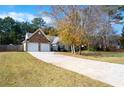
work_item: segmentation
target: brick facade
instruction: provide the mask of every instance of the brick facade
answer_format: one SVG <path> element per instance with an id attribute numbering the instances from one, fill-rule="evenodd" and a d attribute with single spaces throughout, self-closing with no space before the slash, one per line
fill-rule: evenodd
<path id="1" fill-rule="evenodd" d="M 39 31 L 35 31 L 37 32 L 35 33 L 30 37 L 28 41 L 31 42 L 44 43 L 49 43 L 49 40 L 45 37 L 41 31 L 42 30 L 37 30 Z"/>

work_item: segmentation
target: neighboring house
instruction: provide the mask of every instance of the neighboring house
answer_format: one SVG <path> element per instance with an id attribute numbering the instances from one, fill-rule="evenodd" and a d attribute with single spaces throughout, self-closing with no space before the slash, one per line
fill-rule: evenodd
<path id="1" fill-rule="evenodd" d="M 24 51 L 31 51 L 38 52 L 36 51 L 47 52 L 51 50 L 50 40 L 49 42 L 49 40 L 45 34 L 42 30 L 43 29 L 39 29 L 37 30 L 33 33 L 26 33 L 25 40 L 23 41 Z"/>
<path id="2" fill-rule="evenodd" d="M 47 35 L 48 39 L 50 40 L 51 46 L 51 50 L 54 51 L 58 51 L 59 45 L 59 37 L 55 36 L 51 36 Z"/>
<path id="3" fill-rule="evenodd" d="M 64 45 L 60 42 L 60 38 L 57 36 L 47 36 L 51 43 L 51 50 L 54 51 L 69 51 L 70 49 L 70 47 L 66 45 Z"/>

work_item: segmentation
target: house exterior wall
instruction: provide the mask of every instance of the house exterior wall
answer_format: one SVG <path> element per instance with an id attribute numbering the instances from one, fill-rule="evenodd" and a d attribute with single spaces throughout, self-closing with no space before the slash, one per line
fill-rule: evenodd
<path id="1" fill-rule="evenodd" d="M 27 41 L 32 42 L 45 43 L 49 43 L 49 40 L 40 32 L 42 31 L 39 31 L 37 32 Z"/>
<path id="2" fill-rule="evenodd" d="M 50 42 L 41 30 L 40 29 L 36 31 L 31 35 L 29 36 L 31 37 L 28 37 L 29 33 L 27 34 L 26 35 L 26 39 L 24 43 L 23 42 L 24 47 L 24 51 L 30 51 L 35 52 L 39 51 L 46 52 L 50 51 L 51 45 L 50 47 Z"/>
<path id="3" fill-rule="evenodd" d="M 25 39 L 25 43 L 23 44 L 24 46 L 24 51 L 30 51 L 28 50 L 35 51 L 33 50 L 38 51 L 47 51 L 45 52 L 50 51 L 52 51 L 50 50 L 55 51 L 69 51 L 70 49 L 70 47 L 68 46 L 66 46 L 60 43 L 60 41 L 59 37 L 55 36 L 46 36 L 44 33 L 41 29 L 36 30 L 34 33 L 27 33 Z M 37 49 L 33 49 L 35 48 L 35 45 Z"/>
<path id="4" fill-rule="evenodd" d="M 58 51 L 58 44 L 53 44 L 52 47 L 52 51 Z"/>
<path id="5" fill-rule="evenodd" d="M 23 45 L 24 51 L 28 50 L 26 49 L 27 45 L 26 47 L 26 42 L 24 42 Z"/>

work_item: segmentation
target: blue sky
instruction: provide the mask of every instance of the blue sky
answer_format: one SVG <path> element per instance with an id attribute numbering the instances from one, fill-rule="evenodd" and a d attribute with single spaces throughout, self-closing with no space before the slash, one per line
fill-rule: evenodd
<path id="1" fill-rule="evenodd" d="M 50 11 L 50 7 L 49 6 L 41 5 L 43 6 L 33 5 L 0 5 L 0 18 L 5 18 L 3 17 L 9 16 L 18 21 L 22 21 L 20 22 L 25 21 L 29 21 L 30 23 L 32 19 L 38 16 L 41 16 L 46 22 L 48 24 L 52 23 L 53 20 L 49 17 L 42 14 L 41 12 L 46 11 Z M 112 26 L 115 31 L 119 34 L 121 33 L 121 30 L 123 26 L 118 24 L 113 24 Z"/>
<path id="2" fill-rule="evenodd" d="M 11 11 L 18 12 L 29 13 L 33 14 L 37 14 L 38 13 L 37 9 L 38 11 L 38 6 L 26 6 L 24 5 L 20 6 L 22 5 L 17 6 L 11 5 L 7 6 L 5 5 L 1 5 L 0 8 L 0 13 L 13 12 Z"/>
<path id="3" fill-rule="evenodd" d="M 18 21 L 29 21 L 29 22 L 34 18 L 38 16 L 40 16 L 48 23 L 50 23 L 52 20 L 51 21 L 50 17 L 46 16 L 41 13 L 43 11 L 50 11 L 50 10 L 49 6 L 45 6 L 31 5 L 16 5 L 18 6 L 12 5 L 0 5 L 0 18 L 5 18 L 3 17 L 9 16 L 13 18 Z"/>
<path id="4" fill-rule="evenodd" d="M 0 5 L 0 13 L 10 12 L 14 11 L 15 12 L 20 12 L 33 14 L 37 14 L 41 11 L 45 10 L 46 11 L 50 11 L 50 6 L 42 5 L 43 6 L 39 5 Z"/>

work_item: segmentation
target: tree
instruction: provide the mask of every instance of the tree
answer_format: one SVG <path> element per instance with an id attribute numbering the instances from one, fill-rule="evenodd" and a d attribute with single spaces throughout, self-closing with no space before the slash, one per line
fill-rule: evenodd
<path id="1" fill-rule="evenodd" d="M 0 24 L 1 28 L 2 34 L 1 32 L 2 36 L 1 35 L 2 38 L 1 40 L 2 44 L 9 44 L 10 40 L 11 41 L 9 37 L 9 32 L 10 34 L 11 30 L 15 24 L 16 23 L 15 20 L 10 17 L 6 17 L 3 19 L 1 19 L 1 26 Z M 3 35 L 4 33 L 4 37 Z"/>
<path id="2" fill-rule="evenodd" d="M 32 21 L 32 23 L 26 22 L 19 22 L 14 20 L 14 19 L 10 17 L 6 17 L 3 19 L 0 18 L 0 44 L 21 44 L 25 37 L 25 33 L 28 32 L 32 33 L 37 29 L 45 26 L 45 23 L 43 19 L 41 18 L 34 18 Z"/>
<path id="3" fill-rule="evenodd" d="M 5 17 L 3 20 L 2 25 L 3 27 L 2 28 L 3 30 L 8 32 L 11 31 L 12 28 L 15 24 L 15 20 L 13 18 L 9 17 Z"/>
<path id="4" fill-rule="evenodd" d="M 59 36 L 62 43 L 65 45 L 71 46 L 71 49 L 72 53 L 75 53 L 75 48 L 73 42 L 74 44 L 74 39 L 73 35 L 74 35 L 72 31 L 74 31 L 71 29 L 73 29 L 69 24 L 61 23 L 61 26 L 59 30 L 60 30 Z"/>
<path id="5" fill-rule="evenodd" d="M 0 44 L 21 44 L 21 43 L 24 39 L 25 34 L 27 31 L 31 31 L 27 28 L 31 27 L 28 22 L 28 26 L 27 24 L 26 26 L 27 23 L 25 22 L 18 22 L 13 19 L 14 18 L 8 17 L 3 18 L 5 19 L 0 19 Z"/>
<path id="6" fill-rule="evenodd" d="M 120 40 L 121 45 L 124 49 L 124 26 L 123 28 Z"/>
<path id="7" fill-rule="evenodd" d="M 10 34 L 9 34 L 12 44 L 20 44 L 22 41 L 23 34 L 21 30 L 20 24 L 21 23 L 17 22 L 16 23 L 11 30 Z"/>
<path id="8" fill-rule="evenodd" d="M 34 33 L 33 32 L 35 31 L 34 28 L 33 28 L 31 23 L 27 22 L 21 22 L 20 25 L 21 30 L 24 36 L 26 32 Z"/>
<path id="9" fill-rule="evenodd" d="M 53 19 L 56 19 L 56 26 L 58 29 L 60 33 L 59 34 L 61 40 L 64 45 L 72 46 L 71 47 L 71 49 L 72 53 L 76 53 L 75 52 L 76 47 L 79 47 L 79 49 L 82 44 L 86 44 L 86 42 L 83 42 L 83 40 L 86 41 L 85 38 L 86 38 L 84 34 L 85 34 L 85 30 L 82 29 L 84 29 L 81 25 L 81 20 L 82 22 L 81 18 L 80 9 L 82 9 L 82 7 L 78 6 L 52 6 L 52 10 L 53 10 L 50 14 L 50 15 L 55 18 Z M 79 50 L 80 52 L 80 49 Z"/>
<path id="10" fill-rule="evenodd" d="M 112 43 L 111 41 L 112 41 L 116 40 L 112 38 L 117 34 L 113 31 L 113 30 L 111 26 L 111 19 L 107 11 L 106 13 L 104 9 L 105 6 L 87 6 L 82 12 L 83 16 L 82 14 L 83 24 L 84 28 L 85 28 L 88 39 L 88 49 L 92 49 L 95 50 L 99 49 L 102 50 L 106 50 L 110 49 L 110 47 Z"/>
<path id="11" fill-rule="evenodd" d="M 46 24 L 44 20 L 41 18 L 34 18 L 32 21 L 32 25 L 34 29 L 35 30 L 39 28 L 44 28 Z"/>
<path id="12" fill-rule="evenodd" d="M 113 39 L 113 41 L 116 40 L 116 42 L 118 42 L 119 44 L 121 44 L 122 47 L 124 46 L 124 43 L 123 43 L 124 41 L 123 40 L 124 39 L 124 25 L 123 25 L 124 24 L 123 18 L 124 18 L 123 13 L 122 12 L 124 11 L 124 6 L 123 5 L 118 5 L 118 6 L 105 6 L 106 12 L 108 12 L 110 17 L 110 23 L 114 23 L 114 24 L 120 24 L 120 25 L 123 25 L 122 34 L 121 34 L 121 37 L 120 36 L 116 36 L 116 38 Z M 111 13 L 111 14 L 110 14 Z M 114 36 L 115 37 L 115 36 Z M 120 38 L 120 39 L 119 39 Z M 119 41 L 120 40 L 120 41 Z"/>
<path id="13" fill-rule="evenodd" d="M 46 27 L 44 30 L 45 34 L 48 35 L 54 36 L 58 36 L 59 32 L 58 31 L 55 27 Z"/>

